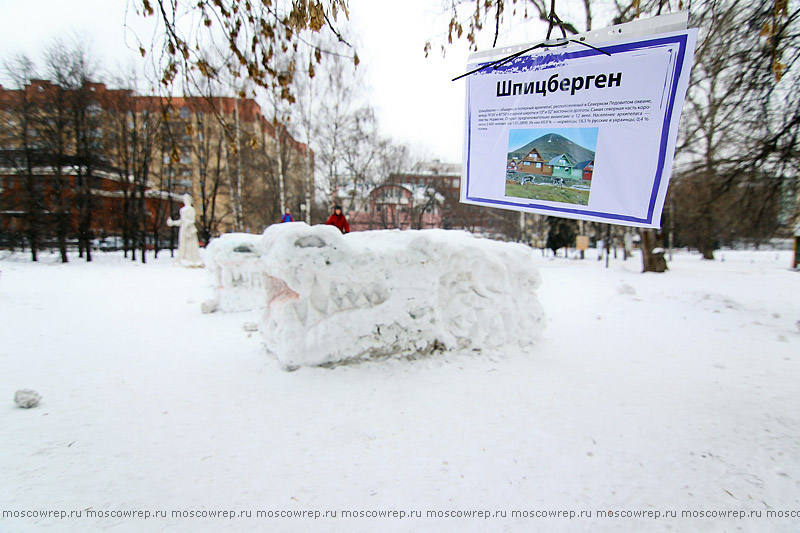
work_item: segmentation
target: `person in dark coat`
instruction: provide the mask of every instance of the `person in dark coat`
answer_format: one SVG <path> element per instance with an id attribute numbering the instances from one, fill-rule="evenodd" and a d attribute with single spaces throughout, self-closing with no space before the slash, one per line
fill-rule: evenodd
<path id="1" fill-rule="evenodd" d="M 335 205 L 333 214 L 328 218 L 326 225 L 332 225 L 336 227 L 344 234 L 349 233 L 350 229 L 349 225 L 344 215 L 343 215 L 341 206 Z"/>

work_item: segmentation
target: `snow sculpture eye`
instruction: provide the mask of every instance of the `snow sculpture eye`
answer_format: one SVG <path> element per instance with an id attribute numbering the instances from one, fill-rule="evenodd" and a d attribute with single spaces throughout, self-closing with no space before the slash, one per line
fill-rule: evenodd
<path id="1" fill-rule="evenodd" d="M 300 248 L 321 248 L 326 246 L 327 244 L 322 238 L 316 235 L 305 235 L 296 239 L 294 246 Z"/>

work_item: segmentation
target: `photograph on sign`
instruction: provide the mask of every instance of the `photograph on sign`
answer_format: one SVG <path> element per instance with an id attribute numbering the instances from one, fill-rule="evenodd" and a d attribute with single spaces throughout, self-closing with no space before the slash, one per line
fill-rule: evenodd
<path id="1" fill-rule="evenodd" d="M 509 135 L 506 171 L 506 196 L 583 205 L 588 205 L 590 195 L 598 131 L 598 127 L 590 128 L 510 129 Z"/>
<path id="2" fill-rule="evenodd" d="M 658 227 L 671 171 L 679 120 L 687 87 L 697 30 L 685 30 L 607 41 L 594 48 L 574 43 L 540 52 L 533 51 L 498 65 L 479 70 L 467 76 L 465 143 L 461 202 L 556 216 L 643 227 Z M 473 54 L 468 70 L 473 70 L 495 58 Z"/>

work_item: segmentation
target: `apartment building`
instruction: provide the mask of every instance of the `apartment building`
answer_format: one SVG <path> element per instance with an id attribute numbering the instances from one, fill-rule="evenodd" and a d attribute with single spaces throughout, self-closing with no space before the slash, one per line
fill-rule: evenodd
<path id="1" fill-rule="evenodd" d="M 21 90 L 0 89 L 0 152 L 7 155 L 0 164 L 0 210 L 7 213 L 5 231 L 19 230 L 28 218 L 24 213 L 36 204 L 24 196 L 37 195 L 42 213 L 52 212 L 54 177 L 74 174 L 75 178 L 61 181 L 56 189 L 88 193 L 87 207 L 94 212 L 92 234 L 120 235 L 130 208 L 126 202 L 137 196 L 144 207 L 144 227 L 157 233 L 168 216 L 177 216 L 178 200 L 184 193 L 192 194 L 197 212 L 198 230 L 202 240 L 230 231 L 260 232 L 268 225 L 278 221 L 285 207 L 301 214 L 313 200 L 313 152 L 290 136 L 283 127 L 266 117 L 256 100 L 225 97 L 164 97 L 136 95 L 132 91 L 111 89 L 101 83 L 87 83 L 79 89 L 65 89 L 45 80 L 32 80 Z M 71 232 L 79 232 L 77 224 L 70 224 Z M 106 199 L 116 196 L 121 200 L 115 203 Z"/>

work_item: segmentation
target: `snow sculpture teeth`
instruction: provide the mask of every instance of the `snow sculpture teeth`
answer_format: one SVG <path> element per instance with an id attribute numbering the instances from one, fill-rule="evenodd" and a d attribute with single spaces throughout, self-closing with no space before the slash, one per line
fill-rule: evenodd
<path id="1" fill-rule="evenodd" d="M 344 300 L 342 295 L 340 292 L 340 285 L 336 283 L 331 284 L 330 294 L 331 300 L 338 309 L 342 308 L 344 304 Z"/>
<path id="2" fill-rule="evenodd" d="M 524 245 L 479 239 L 465 232 L 439 230 L 405 231 L 389 230 L 353 233 L 343 236 L 334 226 L 308 226 L 302 222 L 271 225 L 261 236 L 234 234 L 212 242 L 209 247 L 210 268 L 218 280 L 217 295 L 224 311 L 237 306 L 225 304 L 228 294 L 249 284 L 250 298 L 237 297 L 239 309 L 245 301 L 264 309 L 259 329 L 267 347 L 285 368 L 336 363 L 350 360 L 392 356 L 412 356 L 438 349 L 470 348 L 474 350 L 532 342 L 544 325 L 543 316 L 534 292 L 541 282 L 532 258 L 532 250 Z M 245 255 L 235 249 L 253 250 Z"/>
<path id="3" fill-rule="evenodd" d="M 310 300 L 315 309 L 320 313 L 327 316 L 328 307 L 328 303 L 330 299 L 329 293 L 323 289 L 319 282 L 315 278 L 311 289 Z"/>
<path id="4" fill-rule="evenodd" d="M 294 310 L 298 320 L 301 325 L 306 325 L 308 316 L 308 309 L 307 302 L 302 304 L 294 304 L 292 307 Z"/>

